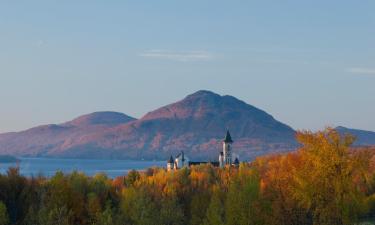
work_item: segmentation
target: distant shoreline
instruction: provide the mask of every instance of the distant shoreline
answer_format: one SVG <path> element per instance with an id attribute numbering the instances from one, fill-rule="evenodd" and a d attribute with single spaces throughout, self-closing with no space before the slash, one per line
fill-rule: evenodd
<path id="1" fill-rule="evenodd" d="M 104 173 L 108 175 L 108 177 L 113 178 L 127 174 L 130 170 L 135 170 L 139 171 L 154 167 L 164 167 L 167 163 L 164 161 L 149 161 L 127 160 L 84 159 L 39 158 L 30 158 L 18 157 L 17 162 L 20 160 L 19 166 L 20 174 L 28 177 L 37 176 L 41 174 L 47 177 L 53 176 L 56 172 L 60 171 L 66 173 L 71 173 L 75 171 L 79 171 L 84 173 L 89 176 L 93 176 L 99 173 Z M 14 162 L 10 162 L 8 163 L 0 163 L 0 174 L 5 174 L 9 168 L 16 166 Z"/>
<path id="2" fill-rule="evenodd" d="M 149 159 L 136 159 L 130 158 L 132 159 L 112 158 L 81 158 L 59 157 L 39 157 L 31 156 L 33 157 L 25 156 L 21 156 L 17 158 L 17 160 L 28 159 L 36 159 L 55 160 L 74 161 L 109 161 L 136 162 L 163 162 L 167 160 Z"/>
<path id="3" fill-rule="evenodd" d="M 0 155 L 0 163 L 14 163 L 18 161 L 19 161 L 21 160 L 16 157 L 9 155 Z"/>

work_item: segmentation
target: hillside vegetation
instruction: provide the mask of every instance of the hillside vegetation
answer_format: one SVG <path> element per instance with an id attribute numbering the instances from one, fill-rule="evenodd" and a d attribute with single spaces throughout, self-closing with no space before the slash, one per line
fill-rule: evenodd
<path id="1" fill-rule="evenodd" d="M 375 196 L 374 149 L 358 149 L 354 152 L 350 149 L 353 139 L 350 135 L 343 136 L 333 129 L 328 129 L 317 133 L 307 132 L 299 132 L 296 137 L 302 146 L 297 152 L 279 155 L 271 155 L 259 158 L 251 163 L 242 163 L 239 168 L 215 168 L 209 165 L 204 165 L 168 172 L 161 168 L 151 168 L 144 172 L 131 171 L 127 176 L 110 179 L 101 173 L 91 178 L 77 171 L 71 174 L 58 173 L 49 179 L 42 177 L 26 178 L 20 175 L 17 168 L 9 169 L 8 174 L 0 176 L 0 225 L 10 224 L 51 225 L 88 224 L 107 225 L 111 224 L 146 225 L 181 225 L 185 224 L 198 225 L 240 225 L 244 224 L 271 225 L 341 225 L 352 224 L 371 219 L 375 213 Z"/>

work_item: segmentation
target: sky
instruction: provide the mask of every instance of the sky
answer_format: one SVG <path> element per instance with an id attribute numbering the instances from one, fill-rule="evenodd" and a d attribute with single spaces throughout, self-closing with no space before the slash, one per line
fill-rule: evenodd
<path id="1" fill-rule="evenodd" d="M 185 1 L 167 0 L 154 1 L 98 0 L 50 0 L 16 1 L 6 0 L 0 3 L 0 132 L 17 131 L 43 124 L 58 123 L 70 120 L 80 115 L 96 111 L 118 111 L 138 118 L 150 111 L 183 98 L 187 95 L 202 89 L 213 91 L 222 95 L 232 95 L 271 114 L 277 119 L 296 129 L 318 130 L 328 126 L 341 126 L 375 131 L 375 0 L 350 1 L 344 0 L 285 1 L 273 0 L 246 1 L 194 0 Z"/>

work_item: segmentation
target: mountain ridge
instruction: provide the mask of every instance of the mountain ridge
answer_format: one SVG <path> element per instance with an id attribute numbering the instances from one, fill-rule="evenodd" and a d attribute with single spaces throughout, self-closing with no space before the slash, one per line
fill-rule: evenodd
<path id="1" fill-rule="evenodd" d="M 18 156 L 46 156 L 45 153 L 56 148 L 56 146 L 65 144 L 71 142 L 76 138 L 91 134 L 107 128 L 135 120 L 135 119 L 122 113 L 112 112 L 109 114 L 106 112 L 93 112 L 95 113 L 86 114 L 64 123 L 56 124 L 50 124 L 37 126 L 23 131 L 6 133 L 0 134 L 0 153 L 5 154 L 10 154 Z M 114 120 L 108 119 L 106 123 L 102 121 L 101 123 L 85 123 L 88 121 L 95 121 L 99 114 L 101 119 L 106 116 L 115 115 L 118 123 L 114 123 Z M 83 124 L 78 122 L 78 120 L 82 121 L 83 118 L 87 121 Z"/>
<path id="2" fill-rule="evenodd" d="M 343 126 L 339 126 L 335 128 L 339 133 L 344 134 L 349 134 L 353 135 L 356 139 L 354 143 L 352 144 L 355 146 L 370 146 L 375 145 L 375 132 L 371 131 L 357 129 L 349 128 Z"/>
<path id="3" fill-rule="evenodd" d="M 295 131 L 288 126 L 274 119 L 271 115 L 232 96 L 226 95 L 222 96 L 210 91 L 202 90 L 189 95 L 177 102 L 161 107 L 146 114 L 138 120 L 130 117 L 119 123 L 110 123 L 119 120 L 111 118 L 119 116 L 110 112 L 102 112 L 99 116 L 99 121 L 103 121 L 102 115 L 111 115 L 110 119 L 103 119 L 108 122 L 104 125 L 97 125 L 98 116 L 90 113 L 91 118 L 87 119 L 87 115 L 81 116 L 71 121 L 56 125 L 40 126 L 27 131 L 34 133 L 29 136 L 22 132 L 15 133 L 15 140 L 4 140 L 0 134 L 0 152 L 34 156 L 86 158 L 87 157 L 124 158 L 139 159 L 143 158 L 152 159 L 163 159 L 166 155 L 173 154 L 183 150 L 192 158 L 203 159 L 209 158 L 214 160 L 220 150 L 222 136 L 228 127 L 236 139 L 235 146 L 242 157 L 248 158 L 271 151 L 284 151 L 293 149 L 295 145 L 294 136 Z"/>
<path id="4" fill-rule="evenodd" d="M 298 146 L 295 140 L 295 131 L 289 126 L 277 120 L 271 115 L 264 111 L 232 96 L 226 95 L 222 96 L 210 91 L 202 90 L 187 96 L 181 100 L 161 107 L 147 113 L 139 120 L 122 113 L 106 111 L 86 114 L 64 123 L 38 126 L 24 131 L 0 134 L 0 154 L 9 154 L 17 156 L 81 158 L 108 158 L 131 159 L 165 159 L 171 154 L 176 154 L 183 150 L 191 159 L 208 160 L 215 160 L 221 148 L 221 142 L 227 129 L 229 129 L 235 142 L 233 148 L 235 153 L 243 160 L 251 159 L 257 156 L 270 153 L 290 151 L 296 149 Z"/>

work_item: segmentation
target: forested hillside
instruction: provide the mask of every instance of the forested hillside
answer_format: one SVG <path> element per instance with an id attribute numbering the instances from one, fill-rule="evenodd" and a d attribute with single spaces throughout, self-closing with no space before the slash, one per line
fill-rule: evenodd
<path id="1" fill-rule="evenodd" d="M 259 158 L 252 163 L 242 163 L 239 168 L 228 168 L 222 169 L 204 165 L 168 172 L 161 168 L 151 168 L 144 172 L 131 171 L 127 176 L 112 179 L 100 174 L 90 177 L 78 172 L 67 174 L 58 173 L 49 179 L 42 177 L 26 178 L 20 175 L 16 168 L 10 169 L 7 174 L 0 176 L 0 225 L 12 224 L 49 225 L 89 224 L 106 225 L 112 224 L 145 225 L 177 225 L 181 224 L 202 225 L 240 225 L 244 224 L 285 225 L 333 225 L 356 224 L 373 218 L 375 211 L 375 196 L 374 149 L 363 149 L 351 151 L 350 146 L 354 139 L 349 136 L 340 136 L 336 130 L 328 129 L 317 133 L 306 132 L 298 133 L 297 138 L 302 146 L 297 152 L 279 155 L 271 155 Z"/>

